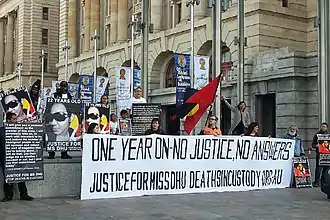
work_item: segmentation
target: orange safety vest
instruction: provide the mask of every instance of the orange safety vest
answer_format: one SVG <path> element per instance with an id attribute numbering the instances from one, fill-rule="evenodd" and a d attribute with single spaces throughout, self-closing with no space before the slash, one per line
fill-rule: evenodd
<path id="1" fill-rule="evenodd" d="M 203 131 L 204 135 L 222 135 L 222 133 L 220 129 L 218 128 L 213 129 L 208 127 L 204 127 Z"/>

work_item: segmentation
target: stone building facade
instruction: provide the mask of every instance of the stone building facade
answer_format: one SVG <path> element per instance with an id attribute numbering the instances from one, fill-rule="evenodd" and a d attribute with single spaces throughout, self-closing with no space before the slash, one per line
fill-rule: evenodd
<path id="1" fill-rule="evenodd" d="M 17 64 L 22 62 L 22 81 L 23 85 L 31 85 L 35 80 L 41 76 L 41 62 L 40 58 L 42 49 L 46 55 L 44 67 L 45 67 L 45 84 L 50 84 L 51 80 L 57 79 L 57 71 L 56 64 L 58 61 L 58 32 L 59 10 L 59 2 L 50 0 L 1 0 L 0 3 L 0 87 L 4 90 L 17 87 L 18 83 Z"/>
<path id="2" fill-rule="evenodd" d="M 305 141 L 310 141 L 318 126 L 317 85 L 317 29 L 314 25 L 317 12 L 316 1 L 310 0 L 250 0 L 245 2 L 245 35 L 247 39 L 247 45 L 245 49 L 245 97 L 252 120 L 260 122 L 262 135 L 281 135 L 291 123 L 297 124 L 300 129 L 300 134 Z M 60 79 L 64 78 L 64 64 L 62 48 L 67 39 L 71 48 L 68 69 L 71 81 L 77 81 L 80 73 L 93 73 L 93 49 L 90 39 L 96 29 L 100 36 L 98 74 L 107 74 L 111 81 L 111 100 L 115 100 L 114 81 L 114 71 L 117 66 L 130 66 L 130 18 L 132 14 L 132 5 L 135 4 L 135 14 L 140 17 L 141 3 L 137 0 L 63 0 L 60 4 L 60 30 L 59 49 L 60 57 L 58 65 Z M 173 74 L 173 52 L 189 53 L 190 41 L 189 9 L 185 5 L 185 0 L 166 1 L 162 0 L 152 0 L 150 5 L 151 17 L 155 32 L 150 34 L 149 49 L 149 101 L 163 104 L 167 130 L 173 129 L 172 125 L 166 115 L 167 110 L 175 105 L 175 78 Z M 225 77 L 222 83 L 222 94 L 231 99 L 231 103 L 237 103 L 236 86 L 238 47 L 234 42 L 237 35 L 237 5 L 236 0 L 225 0 L 226 10 L 223 14 L 222 37 L 224 46 L 223 60 L 224 64 L 223 73 Z M 212 26 L 211 9 L 207 8 L 207 1 L 202 0 L 200 5 L 195 8 L 195 54 L 211 56 Z M 222 125 L 225 131 L 228 130 L 231 114 L 226 107 L 222 108 L 223 118 Z M 135 60 L 138 66 L 141 61 L 141 41 L 138 35 L 135 42 Z"/>

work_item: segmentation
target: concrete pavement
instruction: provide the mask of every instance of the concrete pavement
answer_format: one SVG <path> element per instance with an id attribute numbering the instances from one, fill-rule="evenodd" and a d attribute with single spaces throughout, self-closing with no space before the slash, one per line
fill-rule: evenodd
<path id="1" fill-rule="evenodd" d="M 184 220 L 279 220 L 328 219 L 330 211 L 330 203 L 321 192 L 319 188 L 311 189 L 287 189 L 265 190 L 242 192 L 215 193 L 199 194 L 171 195 L 141 197 L 117 199 L 100 200 L 82 201 L 71 198 L 61 199 L 39 199 L 31 202 L 15 201 L 7 203 L 0 203 L 0 220 L 7 220 L 86 220 L 110 220 L 114 219 L 149 220 L 167 219 Z"/>

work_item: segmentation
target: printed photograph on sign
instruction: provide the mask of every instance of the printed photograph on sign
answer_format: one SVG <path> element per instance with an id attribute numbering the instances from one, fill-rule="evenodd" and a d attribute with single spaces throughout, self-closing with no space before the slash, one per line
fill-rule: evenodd
<path id="1" fill-rule="evenodd" d="M 43 160 L 43 124 L 39 123 L 21 123 L 17 124 L 13 123 L 5 123 L 5 144 L 6 142 L 5 151 L 5 178 L 7 183 L 14 183 L 26 181 L 44 180 Z"/>
<path id="2" fill-rule="evenodd" d="M 120 112 L 125 109 L 125 110 L 129 108 L 130 100 L 132 96 L 132 94 L 130 90 L 130 76 L 131 72 L 129 67 L 118 67 L 115 74 L 116 80 L 116 99 L 117 111 L 117 115 L 120 116 Z"/>
<path id="3" fill-rule="evenodd" d="M 104 95 L 107 88 L 108 82 L 109 82 L 109 78 L 108 77 L 98 76 L 97 77 L 97 83 L 96 94 L 96 98 L 97 102 L 101 102 L 101 97 Z"/>
<path id="4" fill-rule="evenodd" d="M 73 99 L 78 99 L 79 91 L 79 84 L 77 83 L 68 83 L 68 91 Z"/>
<path id="5" fill-rule="evenodd" d="M 53 93 L 57 91 L 56 90 L 60 88 L 60 82 L 62 81 L 59 81 L 55 80 L 57 81 L 52 81 L 52 87 Z"/>
<path id="6" fill-rule="evenodd" d="M 98 133 L 105 134 L 109 133 L 110 131 L 110 122 L 109 117 L 110 113 L 110 109 L 109 105 L 97 104 L 91 103 L 93 104 L 87 103 L 85 105 L 85 129 L 86 133 L 94 133 L 93 129 L 98 130 Z M 91 124 L 93 128 L 91 131 L 89 128 Z"/>
<path id="7" fill-rule="evenodd" d="M 93 77 L 92 75 L 82 74 L 80 76 L 80 99 L 81 99 L 83 103 L 92 103 L 93 97 Z"/>
<path id="8" fill-rule="evenodd" d="M 128 136 L 132 135 L 132 131 L 131 120 L 129 119 L 119 119 L 119 131 L 120 135 L 127 136 Z"/>
<path id="9" fill-rule="evenodd" d="M 295 181 L 295 187 L 298 188 L 307 188 L 312 187 L 311 175 L 309 165 L 308 158 L 304 157 L 294 157 L 293 160 L 293 170 Z"/>
<path id="10" fill-rule="evenodd" d="M 318 141 L 318 145 L 320 157 L 319 158 L 319 165 L 322 166 L 330 166 L 330 135 L 328 134 L 317 134 Z"/>
<path id="11" fill-rule="evenodd" d="M 195 76 L 194 74 L 195 79 L 194 81 L 195 83 L 194 88 L 198 90 L 199 90 L 209 83 L 209 57 L 205 56 L 195 56 L 194 59 L 194 70 Z"/>
<path id="12" fill-rule="evenodd" d="M 52 98 L 48 98 L 46 108 L 45 115 L 44 128 L 46 136 L 46 143 L 47 151 L 80 151 L 81 149 L 81 117 L 80 113 L 81 107 L 81 100 L 58 99 Z"/>
<path id="13" fill-rule="evenodd" d="M 1 93 L 0 96 L 2 106 L 4 110 L 5 115 L 9 112 L 14 113 L 17 117 L 17 121 L 19 122 L 34 121 L 37 119 L 36 112 L 31 99 L 27 88 L 25 87 L 20 87 L 22 88 L 17 88 L 10 91 Z"/>
<path id="14" fill-rule="evenodd" d="M 53 93 L 56 91 L 51 87 L 44 87 L 43 94 L 44 98 L 48 98 L 53 97 Z"/>

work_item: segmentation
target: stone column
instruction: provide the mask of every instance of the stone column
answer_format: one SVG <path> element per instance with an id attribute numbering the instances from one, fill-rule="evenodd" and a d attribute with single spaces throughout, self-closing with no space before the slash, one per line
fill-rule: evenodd
<path id="1" fill-rule="evenodd" d="M 154 24 L 154 31 L 156 32 L 161 31 L 163 27 L 162 23 L 163 15 L 163 1 L 161 0 L 152 0 L 151 3 L 151 23 Z"/>
<path id="2" fill-rule="evenodd" d="M 198 19 L 206 17 L 206 5 L 207 1 L 200 1 L 200 4 L 198 5 L 195 4 L 194 9 L 195 7 L 195 18 L 200 18 Z"/>
<path id="3" fill-rule="evenodd" d="M 13 37 L 14 31 L 14 14 L 13 12 L 9 12 L 7 18 L 6 38 L 5 55 L 5 73 L 8 74 L 12 74 L 13 72 L 13 51 L 14 41 Z"/>
<path id="4" fill-rule="evenodd" d="M 118 34 L 117 39 L 118 42 L 125 42 L 127 39 L 128 35 L 128 0 L 118 0 L 118 25 L 117 30 Z"/>
<path id="5" fill-rule="evenodd" d="M 4 37 L 5 37 L 4 32 L 5 21 L 2 19 L 0 19 L 0 76 L 3 76 L 4 74 L 4 51 L 5 53 L 4 48 L 5 50 Z"/>
<path id="6" fill-rule="evenodd" d="M 69 0 L 68 22 L 68 45 L 71 47 L 69 51 L 69 58 L 73 58 L 76 57 L 77 53 L 77 44 L 76 46 L 77 38 L 77 25 L 76 27 L 77 21 L 77 4 L 76 0 Z"/>
<path id="7" fill-rule="evenodd" d="M 98 36 L 100 36 L 100 0 L 92 0 L 91 7 L 91 15 L 90 19 L 91 21 L 90 32 L 90 36 L 94 36 L 95 34 L 95 29 Z M 91 50 L 93 46 L 94 45 L 91 45 Z"/>
<path id="8" fill-rule="evenodd" d="M 117 39 L 117 35 L 118 21 L 118 0 L 110 0 L 111 5 L 111 9 L 110 13 L 111 19 L 110 36 L 110 44 L 112 44 L 116 43 Z"/>
<path id="9" fill-rule="evenodd" d="M 84 51 L 87 52 L 90 50 L 91 39 L 90 32 L 90 22 L 91 4 L 91 0 L 85 0 L 85 2 L 83 6 L 85 8 L 84 23 Z"/>
<path id="10" fill-rule="evenodd" d="M 186 1 L 184 1 L 182 2 L 181 13 L 181 19 L 180 23 L 185 23 L 189 20 L 190 16 L 190 5 L 188 8 L 186 5 Z"/>

